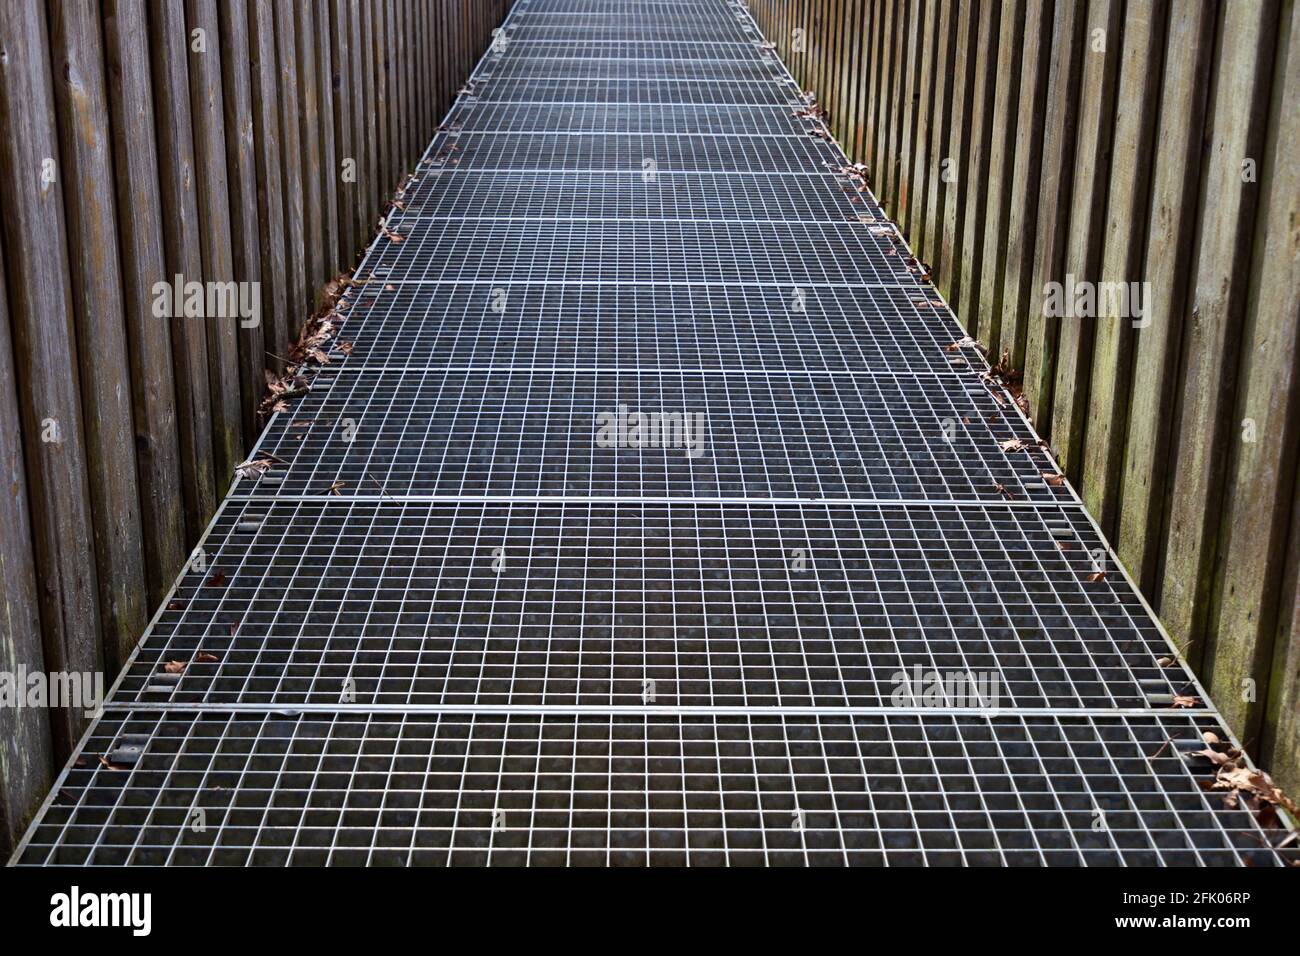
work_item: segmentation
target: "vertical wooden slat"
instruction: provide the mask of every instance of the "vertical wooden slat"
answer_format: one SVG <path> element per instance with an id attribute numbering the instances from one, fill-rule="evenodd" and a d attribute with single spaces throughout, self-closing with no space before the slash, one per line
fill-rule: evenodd
<path id="1" fill-rule="evenodd" d="M 122 387 L 122 377 L 129 364 L 117 239 L 117 217 L 112 189 L 102 188 L 113 181 L 108 107 L 100 21 L 96 11 L 82 4 L 51 6 L 50 37 L 59 146 L 59 180 L 63 189 L 71 299 L 84 414 L 83 427 L 105 660 L 112 673 L 124 661 L 143 630 L 147 615 L 143 592 L 144 562 L 130 390 Z"/>
<path id="2" fill-rule="evenodd" d="M 149 3 L 148 48 L 152 53 L 152 71 L 160 190 L 159 205 L 169 213 L 163 228 L 163 248 L 167 282 L 186 281 L 185 277 L 202 278 L 202 266 L 194 164 L 187 56 L 187 38 L 182 10 L 177 4 L 153 2 Z M 208 339 L 201 322 L 176 315 L 171 319 L 178 434 L 180 443 L 187 546 L 195 545 L 216 505 L 216 484 L 211 399 Z"/>
<path id="3" fill-rule="evenodd" d="M 45 669 L 41 639 L 36 559 L 32 548 L 33 530 L 29 507 L 19 406 L 4 270 L 3 238 L 0 234 L 0 484 L 6 491 L 0 498 L 0 604 L 0 670 L 16 675 L 22 667 L 34 672 Z M 5 707 L 0 712 L 0 808 L 0 853 L 8 853 L 18 839 L 52 781 L 54 760 L 49 719 L 41 708 Z"/>
<path id="4" fill-rule="evenodd" d="M 1084 50 L 1078 130 L 1065 272 L 1067 281 L 1095 283 L 1100 274 L 1118 69 L 1122 51 L 1123 0 L 1090 0 Z M 1062 468 L 1077 484 L 1081 478 L 1093 337 L 1096 321 L 1091 315 L 1062 319 L 1058 336 L 1052 416 L 1052 439 Z"/>
<path id="5" fill-rule="evenodd" d="M 1149 238 L 1141 273 L 1149 288 L 1146 325 L 1137 332 L 1132 390 L 1125 444 L 1117 547 L 1120 556 L 1146 594 L 1153 593 L 1162 538 L 1163 508 L 1173 421 L 1173 403 L 1182 331 L 1186 323 L 1191 272 L 1188 266 L 1195 236 L 1207 96 L 1214 45 L 1216 5 L 1172 3 L 1159 104 L 1149 218 Z"/>
<path id="6" fill-rule="evenodd" d="M 1164 0 L 1127 0 L 1117 99 L 1104 242 L 1100 272 L 1101 282 L 1140 283 L 1147 235 L 1148 196 L 1150 164 L 1145 160 L 1153 154 L 1156 111 L 1162 63 L 1163 33 L 1166 12 Z M 1131 373 L 1133 326 L 1129 319 L 1099 317 L 1095 329 L 1082 469 L 1082 496 L 1108 537 L 1114 536 Z"/>
<path id="7" fill-rule="evenodd" d="M 928 184 L 932 174 L 930 160 L 935 84 L 935 63 L 938 22 L 938 3 L 934 0 L 923 0 L 919 5 L 918 44 L 918 92 L 914 122 L 915 128 L 912 151 L 908 160 L 911 170 L 909 226 L 915 252 L 925 261 L 932 259 L 931 243 L 927 232 L 926 209 Z"/>
<path id="8" fill-rule="evenodd" d="M 285 227 L 285 206 L 282 164 L 283 143 L 280 120 L 278 71 L 276 59 L 273 0 L 249 0 L 248 10 L 250 70 L 256 200 L 263 318 L 263 348 L 262 363 L 282 373 L 287 350 L 290 326 L 295 320 L 290 316 Z"/>
<path id="9" fill-rule="evenodd" d="M 186 0 L 186 15 L 191 108 L 193 131 L 195 180 L 203 274 L 185 277 L 186 281 L 227 282 L 234 280 L 226 158 L 219 27 L 214 0 Z M 207 333 L 214 458 L 218 488 L 223 488 L 233 479 L 234 466 L 243 459 L 243 410 L 241 406 L 238 331 L 238 318 L 206 316 L 202 321 Z M 205 49 L 197 50 L 197 28 L 206 33 Z"/>
<path id="10" fill-rule="evenodd" d="M 1220 11 L 1217 69 L 1209 119 L 1211 134 L 1200 202 L 1200 220 L 1191 316 L 1184 334 L 1181 406 L 1176 434 L 1176 464 L 1174 468 L 1160 606 L 1161 614 L 1175 639 L 1193 643 L 1190 658 L 1196 666 L 1212 650 L 1203 639 L 1214 568 L 1228 444 L 1241 437 L 1232 420 L 1240 337 L 1248 290 L 1249 262 L 1259 184 L 1243 182 L 1243 161 L 1262 155 L 1278 15 L 1276 2 L 1223 5 Z M 1224 678 L 1236 665 L 1226 663 L 1215 677 L 1216 661 L 1210 669 L 1210 687 L 1221 692 L 1218 704 L 1230 721 L 1240 721 L 1246 710 L 1239 691 Z"/>
<path id="11" fill-rule="evenodd" d="M 904 21 L 904 34 L 901 45 L 902 57 L 901 61 L 900 96 L 901 123 L 898 143 L 895 149 L 894 164 L 897 186 L 895 192 L 895 216 L 908 239 L 915 243 L 914 222 L 912 217 L 913 195 L 913 159 L 916 148 L 917 116 L 919 103 L 919 83 L 920 49 L 923 38 L 922 19 L 924 0 L 909 0 Z"/>
<path id="12" fill-rule="evenodd" d="M 959 317 L 973 336 L 985 332 L 980 326 L 981 281 L 985 240 L 988 161 L 992 138 L 992 115 L 997 57 L 997 40 L 1001 5 L 999 0 L 988 0 L 977 5 L 978 12 L 972 97 L 965 115 L 970 125 L 969 155 L 960 174 L 964 177 L 964 232 L 959 260 L 953 260 L 953 266 L 961 272 L 960 290 L 954 306 Z"/>
<path id="13" fill-rule="evenodd" d="M 905 82 L 907 73 L 905 64 L 910 6 L 913 0 L 895 0 L 892 35 L 889 39 L 890 50 L 889 73 L 889 105 L 886 120 L 886 152 L 884 170 L 887 177 L 882 200 L 896 221 L 900 215 L 899 198 L 902 148 L 902 139 L 904 132 L 904 111 Z"/>
<path id="14" fill-rule="evenodd" d="M 311 307 L 312 293 L 306 256 L 305 212 L 300 111 L 295 5 L 287 0 L 271 0 L 274 11 L 277 62 L 279 70 L 280 133 L 281 141 L 280 157 L 284 212 L 285 267 L 290 320 L 288 330 L 289 338 L 293 339 L 299 327 L 306 321 Z"/>
<path id="15" fill-rule="evenodd" d="M 1011 190 L 1010 183 L 1020 133 L 1015 123 L 1024 58 L 1025 9 L 1023 0 L 1003 0 L 997 35 L 996 76 L 993 96 L 988 157 L 984 188 L 986 195 L 984 233 L 980 275 L 977 280 L 980 286 L 978 327 L 983 341 L 996 358 L 1001 352 L 1000 338 Z"/>
<path id="16" fill-rule="evenodd" d="M 349 96 L 352 115 L 351 122 L 354 156 L 357 162 L 357 182 L 354 186 L 353 220 L 349 226 L 351 250 L 345 260 L 346 267 L 351 270 L 355 265 L 359 251 L 369 233 L 370 193 L 373 183 L 372 155 L 374 143 L 366 124 L 374 103 L 368 91 L 366 64 L 367 55 L 363 45 L 362 0 L 344 0 L 348 24 L 350 53 Z"/>
<path id="17" fill-rule="evenodd" d="M 1010 194 L 1006 232 L 1006 247 L 1001 318 L 999 322 L 1000 350 L 1009 354 L 1011 368 L 1023 370 L 1030 312 L 1041 308 L 1041 290 L 1035 290 L 1032 284 L 1041 170 L 1045 135 L 1045 119 L 1055 0 L 1027 0 L 1025 11 L 1023 61 L 1013 133 L 1017 138 L 1013 165 L 1010 171 Z"/>
<path id="18" fill-rule="evenodd" d="M 891 163 L 893 143 L 890 133 L 897 113 L 895 39 L 897 31 L 897 20 L 901 0 L 882 0 L 884 8 L 884 17 L 880 39 L 880 82 L 876 120 L 876 146 L 872 169 L 877 187 L 877 198 L 888 208 L 893 183 Z"/>
<path id="19" fill-rule="evenodd" d="M 1266 708 L 1260 739 L 1261 758 L 1287 793 L 1295 793 L 1300 788 L 1300 731 L 1300 481 L 1293 481 L 1291 519 L 1281 601 L 1281 613 L 1266 692 Z"/>
<path id="20" fill-rule="evenodd" d="M 355 249 L 359 180 L 358 145 L 354 138 L 353 108 L 356 89 L 352 82 L 351 17 L 346 0 L 332 0 L 329 40 L 331 47 L 331 72 L 329 84 L 333 97 L 334 115 L 334 139 L 337 152 L 334 170 L 337 186 L 338 208 L 336 268 L 343 271 L 351 268 Z M 345 165 L 350 172 L 345 174 Z"/>
<path id="21" fill-rule="evenodd" d="M 881 153 L 880 132 L 881 115 L 884 109 L 884 97 L 882 86 L 884 79 L 884 48 L 890 0 L 871 0 L 872 10 L 868 80 L 869 91 L 863 130 L 862 161 L 869 165 L 876 194 L 883 188 L 880 172 Z"/>
<path id="22" fill-rule="evenodd" d="M 846 34 L 846 48 L 841 64 L 841 71 L 837 81 L 843 88 L 845 92 L 841 109 L 844 114 L 843 123 L 842 146 L 852 160 L 861 161 L 860 142 L 860 105 L 866 91 L 863 51 L 867 38 L 867 27 L 864 19 L 868 6 L 867 0 L 850 0 L 846 4 L 846 20 L 844 26 Z"/>
<path id="23" fill-rule="evenodd" d="M 397 158 L 394 180 L 399 180 L 405 173 L 411 149 L 411 127 L 409 115 L 409 98 L 406 8 L 406 0 L 390 0 L 391 23 L 389 32 L 392 53 L 391 60 L 397 138 L 395 147 Z"/>
<path id="24" fill-rule="evenodd" d="M 72 313 L 72 301 L 66 273 L 67 254 L 45 16 L 42 5 L 0 3 L 0 37 L 5 37 L 5 55 L 0 58 L 0 180 L 6 197 L 3 230 L 9 276 L 22 276 L 22 283 L 9 282 L 8 299 L 22 427 L 46 669 L 52 671 L 98 672 L 103 664 L 98 597 Z M 51 714 L 57 759 L 65 757 L 85 724 L 84 712 L 64 709 Z"/>
<path id="25" fill-rule="evenodd" d="M 146 598 L 149 609 L 161 601 L 184 560 L 186 536 L 170 323 L 153 314 L 154 285 L 168 278 L 164 259 L 161 199 L 145 8 L 142 0 L 107 0 L 102 9 L 107 67 L 116 208 L 126 330 L 128 334 L 134 444 L 144 546 Z"/>
<path id="26" fill-rule="evenodd" d="M 1227 448 L 1229 482 L 1223 500 L 1213 622 L 1206 650 L 1213 655 L 1209 690 L 1245 741 L 1260 738 L 1279 621 L 1291 610 L 1280 602 L 1300 439 L 1300 165 L 1294 161 L 1294 147 L 1300 140 L 1300 50 L 1293 41 L 1300 36 L 1300 5 L 1288 4 L 1279 23 L 1276 68 L 1272 81 L 1267 139 L 1258 153 L 1247 154 L 1257 162 L 1258 183 L 1244 183 L 1238 188 L 1259 192 L 1247 285 L 1247 295 L 1238 378 L 1240 385 Z M 1294 765 L 1297 742 L 1293 736 L 1283 747 Z M 1269 739 L 1276 740 L 1277 710 L 1271 711 Z M 1286 679 L 1285 670 L 1278 673 L 1278 693 Z"/>
<path id="27" fill-rule="evenodd" d="M 373 55 L 375 78 L 374 114 L 376 119 L 375 140 L 378 144 L 378 162 L 376 182 L 376 200 L 372 205 L 372 217 L 378 215 L 378 208 L 390 193 L 392 181 L 393 160 L 390 130 L 391 123 L 387 66 L 387 45 L 385 28 L 386 0 L 371 0 L 371 37 L 370 44 Z"/>
<path id="28" fill-rule="evenodd" d="M 941 2 L 938 6 L 933 105 L 928 162 L 929 168 L 926 193 L 926 231 L 929 236 L 926 248 L 926 256 L 932 267 L 936 283 L 943 287 L 948 264 L 944 256 L 945 214 L 950 175 L 945 163 L 950 157 L 956 64 L 956 46 L 957 8 L 955 3 Z"/>
<path id="29" fill-rule="evenodd" d="M 388 131 L 389 141 L 389 165 L 385 182 L 384 200 L 389 199 L 401 177 L 405 159 L 403 144 L 404 126 L 401 115 L 402 91 L 399 78 L 396 34 L 398 29 L 396 20 L 397 0 L 383 0 L 384 11 L 383 28 L 383 64 L 388 95 L 387 109 L 389 113 Z"/>
<path id="30" fill-rule="evenodd" d="M 383 155 L 383 138 L 380 125 L 378 58 L 378 39 L 375 27 L 374 0 L 359 0 L 362 4 L 362 48 L 365 54 L 363 79 L 367 105 L 363 130 L 367 143 L 367 185 L 362 240 L 363 244 L 373 235 L 375 219 L 380 204 L 381 184 L 384 178 L 382 169 Z"/>
<path id="31" fill-rule="evenodd" d="M 250 36 L 247 6 L 242 1 L 218 4 L 222 59 L 223 100 L 233 268 L 236 281 L 245 285 L 259 309 L 255 325 L 251 319 L 238 321 L 240 379 L 243 411 L 243 432 L 249 445 L 260 430 L 256 412 L 265 386 L 263 371 L 266 365 L 264 328 L 273 303 L 262 295 L 262 266 L 260 246 L 254 130 L 254 113 L 250 72 Z"/>
<path id="32" fill-rule="evenodd" d="M 1052 400 L 1055 375 L 1058 319 L 1044 315 L 1042 292 L 1049 281 L 1062 281 L 1069 227 L 1069 208 L 1064 198 L 1071 194 L 1074 169 L 1074 151 L 1084 20 L 1080 5 L 1072 2 L 1058 3 L 1053 27 L 1038 206 L 1032 287 L 1038 306 L 1028 314 L 1027 345 L 1023 379 L 1029 413 L 1043 437 L 1050 437 Z"/>
<path id="33" fill-rule="evenodd" d="M 339 194 L 340 172 L 336 147 L 335 124 L 338 118 L 333 93 L 332 37 L 338 32 L 331 19 L 331 5 L 327 2 L 316 2 L 315 7 L 315 44 L 318 52 L 317 63 L 317 88 L 319 116 L 322 231 L 322 263 L 323 271 L 319 280 L 322 284 L 340 271 L 342 260 L 339 251 L 339 229 L 340 211 Z"/>
<path id="34" fill-rule="evenodd" d="M 305 259 L 303 279 L 308 310 L 314 310 L 319 303 L 319 292 L 326 278 L 326 259 L 324 254 L 326 231 L 322 192 L 323 158 L 318 73 L 318 35 L 316 25 L 316 5 L 308 0 L 300 0 L 295 6 L 296 18 L 295 33 L 297 56 L 300 136 L 301 152 L 300 156 Z"/>
<path id="35" fill-rule="evenodd" d="M 967 163 L 970 147 L 971 122 L 969 116 L 973 101 L 978 21 L 973 0 L 959 0 L 955 14 L 955 42 L 953 91 L 946 170 L 949 175 L 945 197 L 942 244 L 939 258 L 948 265 L 939 276 L 939 288 L 950 303 L 955 305 L 960 297 L 963 285 L 962 270 L 966 207 L 965 197 L 970 179 Z"/>

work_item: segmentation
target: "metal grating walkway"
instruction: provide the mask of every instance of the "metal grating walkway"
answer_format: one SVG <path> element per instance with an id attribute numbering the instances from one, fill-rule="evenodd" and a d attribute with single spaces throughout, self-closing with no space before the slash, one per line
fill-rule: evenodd
<path id="1" fill-rule="evenodd" d="M 305 395 L 272 417 L 254 455 L 272 467 L 237 479 L 200 546 L 15 855 L 18 864 L 1279 864 L 1285 831 L 1215 791 L 1203 733 L 1233 741 L 1025 419 L 964 334 L 738 1 L 730 0 L 517 0 L 495 47 L 480 62 L 338 305 L 341 329 Z M 668 430 L 634 440 L 630 414 L 652 415 Z"/>

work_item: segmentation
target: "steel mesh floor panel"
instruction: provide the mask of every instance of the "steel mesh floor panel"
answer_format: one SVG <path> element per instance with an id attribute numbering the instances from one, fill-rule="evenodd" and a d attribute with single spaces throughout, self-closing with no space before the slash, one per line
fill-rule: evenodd
<path id="1" fill-rule="evenodd" d="M 117 702 L 292 705 L 382 704 L 567 706 L 641 704 L 649 691 L 659 705 L 890 706 L 899 672 L 993 674 L 1001 707 L 1171 706 L 1171 695 L 1191 693 L 1188 675 L 1173 662 L 1165 639 L 1076 505 L 1022 507 L 721 502 L 635 503 L 349 500 L 327 495 L 294 501 L 228 500 L 202 548 L 202 567 L 189 569 L 116 689 Z"/>
<path id="2" fill-rule="evenodd" d="M 626 15 L 633 9 L 641 16 L 652 14 L 658 17 L 669 17 L 675 20 L 680 16 L 704 17 L 743 16 L 743 12 L 734 2 L 723 4 L 715 0 L 636 0 L 635 7 L 626 0 L 527 0 L 529 5 L 524 9 L 530 19 L 535 16 L 556 18 L 566 16 L 585 18 L 592 15 Z"/>
<path id="3" fill-rule="evenodd" d="M 168 597 L 14 855 L 15 863 L 233 865 L 412 864 L 1300 865 L 1283 820 L 1252 798 L 1215 789 L 1214 763 L 1193 751 L 1238 746 L 1074 494 L 904 244 L 742 4 L 723 0 L 516 0 L 329 317 L 338 334 L 283 401 Z"/>
<path id="4" fill-rule="evenodd" d="M 949 312 L 924 292 L 902 288 L 811 287 L 798 291 L 776 287 L 680 285 L 392 285 L 374 283 L 352 291 L 340 335 L 351 355 L 335 354 L 344 367 L 528 369 L 620 368 L 838 372 L 891 371 L 950 373 L 966 367 L 968 351 L 949 351 L 964 334 Z"/>
<path id="5" fill-rule="evenodd" d="M 1017 412 L 1003 406 L 978 379 L 904 376 L 767 374 L 625 370 L 566 372 L 521 369 L 510 371 L 353 371 L 326 375 L 308 397 L 277 417 L 252 454 L 278 461 L 263 476 L 241 480 L 234 493 L 294 496 L 332 493 L 346 495 L 533 496 L 537 495 L 978 500 L 1067 500 L 1070 492 L 1043 479 L 1057 471 Z M 1002 450 L 1008 440 L 1020 443 L 1014 451 Z"/>
<path id="6" fill-rule="evenodd" d="M 558 132 L 612 134 L 637 133 L 661 133 L 676 136 L 710 135 L 729 136 L 748 134 L 805 138 L 810 136 L 808 122 L 796 115 L 792 106 L 757 106 L 654 104 L 631 105 L 535 104 L 499 104 L 461 99 L 443 126 L 452 131 L 487 133 L 498 135 Z"/>
<path id="7" fill-rule="evenodd" d="M 1171 715 L 1138 717 L 909 715 L 818 717 L 317 714 L 128 712 L 100 720 L 19 857 L 23 864 L 324 865 L 1230 865 L 1275 866 L 1294 858 L 1294 852 L 1269 849 L 1285 835 L 1203 788 L 1213 779 L 1208 760 L 1188 755 L 1205 731 L 1222 732 L 1214 718 Z M 137 760 L 118 770 L 99 761 L 126 740 L 148 740 Z"/>
<path id="8" fill-rule="evenodd" d="M 699 136 L 690 137 L 642 133 L 613 136 L 594 134 L 553 133 L 528 135 L 486 133 L 442 135 L 429 156 L 429 166 L 459 169 L 494 170 L 568 170 L 643 171 L 645 159 L 654 159 L 660 171 L 686 172 L 703 171 L 731 173 L 822 174 L 845 162 L 826 141 L 812 137 L 798 138 L 755 135 L 727 137 Z"/>
<path id="9" fill-rule="evenodd" d="M 606 37 L 585 40 L 576 38 L 547 38 L 537 34 L 527 37 L 508 39 L 503 59 L 513 57 L 534 59 L 542 56 L 563 59 L 583 56 L 595 60 L 631 60 L 650 59 L 704 61 L 737 61 L 762 62 L 765 57 L 757 42 L 742 39 L 664 40 Z"/>
<path id="10" fill-rule="evenodd" d="M 407 219 L 425 217 L 464 219 L 646 219 L 861 222 L 863 216 L 885 223 L 885 216 L 868 196 L 836 174 L 791 176 L 762 174 L 738 177 L 725 174 L 661 172 L 652 157 L 637 171 L 611 172 L 523 171 L 517 172 L 482 172 L 467 170 L 427 170 L 409 187 L 402 207 L 390 218 L 389 226 L 405 233 Z"/>
<path id="11" fill-rule="evenodd" d="M 370 248 L 357 273 L 363 279 L 385 282 L 572 283 L 645 283 L 762 284 L 796 287 L 869 284 L 909 286 L 922 296 L 928 290 L 888 235 L 874 234 L 866 223 L 771 222 L 739 223 L 701 221 L 584 221 L 412 220 L 396 233 L 401 238 L 380 240 Z"/>
<path id="12" fill-rule="evenodd" d="M 599 17 L 562 17 L 550 22 L 539 22 L 542 18 L 535 17 L 509 32 L 509 42 L 529 42 L 555 44 L 575 42 L 597 44 L 633 43 L 651 45 L 686 44 L 694 46 L 703 43 L 750 45 L 753 39 L 733 20 L 692 21 L 678 22 L 675 16 L 672 22 L 615 15 L 600 23 Z"/>
<path id="13" fill-rule="evenodd" d="M 486 79 L 475 87 L 473 101 L 486 104 L 539 105 L 595 104 L 688 106 L 693 105 L 728 105 L 800 109 L 805 105 L 795 89 L 772 82 L 721 79 L 703 83 L 646 83 L 640 80 L 624 81 L 556 79 L 508 81 Z"/>
<path id="14" fill-rule="evenodd" d="M 582 56 L 569 58 L 547 57 L 504 56 L 492 60 L 471 88 L 484 89 L 500 83 L 552 80 L 574 83 L 620 82 L 663 83 L 755 82 L 764 81 L 789 89 L 797 89 L 780 69 L 779 64 L 773 59 L 719 60 L 593 59 Z"/>

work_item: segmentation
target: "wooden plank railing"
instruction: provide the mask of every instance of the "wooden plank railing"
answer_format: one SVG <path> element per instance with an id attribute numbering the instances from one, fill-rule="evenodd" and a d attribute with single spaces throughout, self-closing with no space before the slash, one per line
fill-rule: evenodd
<path id="1" fill-rule="evenodd" d="M 413 167 L 458 88 L 508 9 L 509 0 L 74 0 L 58 3 L 18 0 L 0 4 L 0 190 L 4 196 L 0 294 L 0 672 L 117 672 L 193 546 L 259 426 L 255 416 L 267 366 L 277 370 L 329 278 L 351 268 L 402 175 Z M 82 710 L 0 709 L 0 850 L 20 832 L 87 721 Z M 259 297 L 261 323 L 156 316 L 157 282 L 248 282 Z"/>
<path id="2" fill-rule="evenodd" d="M 1300 522 L 1296 459 L 1300 444 L 1300 235 L 1296 229 L 1299 168 L 1291 155 L 1300 115 L 1300 5 L 1285 0 L 749 0 L 756 18 L 800 82 L 829 108 L 833 128 L 851 156 L 869 165 L 872 184 L 970 333 L 1023 375 L 1028 411 L 1127 565 L 1243 741 L 1291 790 L 1300 790 Z M 1069 279 L 1082 283 L 1147 282 L 1142 318 L 1047 315 L 1047 285 Z"/>

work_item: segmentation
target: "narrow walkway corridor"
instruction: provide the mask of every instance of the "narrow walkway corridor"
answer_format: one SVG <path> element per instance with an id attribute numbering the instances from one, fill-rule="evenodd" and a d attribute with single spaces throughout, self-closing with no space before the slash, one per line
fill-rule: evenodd
<path id="1" fill-rule="evenodd" d="M 15 856 L 24 864 L 1278 864 L 1277 837 L 1215 792 L 1203 732 L 1232 740 L 1005 388 L 998 382 L 741 5 L 727 0 L 518 0 L 370 248 L 320 345 L 330 358 L 275 415 L 193 559 Z"/>

